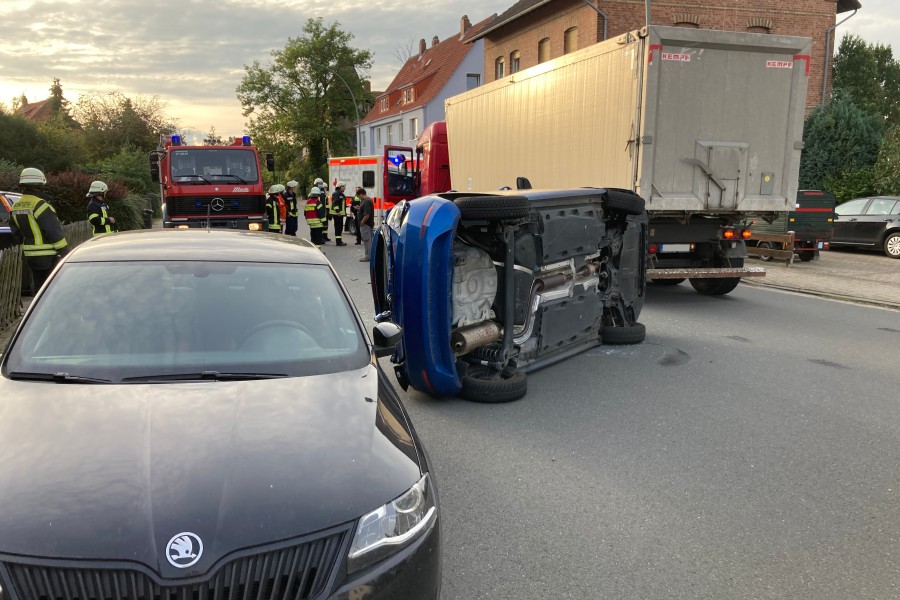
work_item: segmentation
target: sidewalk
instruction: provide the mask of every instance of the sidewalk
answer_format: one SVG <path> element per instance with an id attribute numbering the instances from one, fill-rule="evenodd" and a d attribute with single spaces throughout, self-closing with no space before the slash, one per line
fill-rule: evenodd
<path id="1" fill-rule="evenodd" d="M 745 266 L 763 266 L 767 272 L 764 277 L 745 278 L 744 283 L 859 303 L 886 307 L 900 310 L 900 260 L 892 259 L 879 252 L 851 249 L 821 251 L 819 259 L 808 262 L 796 260 L 791 267 L 780 261 L 763 262 L 753 258 L 746 259 Z"/>

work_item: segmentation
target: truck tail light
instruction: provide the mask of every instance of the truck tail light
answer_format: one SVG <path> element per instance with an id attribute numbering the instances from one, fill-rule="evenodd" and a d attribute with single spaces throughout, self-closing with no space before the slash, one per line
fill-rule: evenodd
<path id="1" fill-rule="evenodd" d="M 657 244 L 649 244 L 648 249 L 648 253 L 651 254 L 655 254 L 658 252 L 658 248 Z"/>
<path id="2" fill-rule="evenodd" d="M 730 240 L 732 240 L 736 238 L 736 234 L 734 229 L 732 228 L 727 228 L 723 230 L 722 235 L 723 239 Z"/>
<path id="3" fill-rule="evenodd" d="M 745 239 L 750 239 L 752 236 L 752 231 L 748 230 L 743 230 L 741 234 L 742 238 Z"/>

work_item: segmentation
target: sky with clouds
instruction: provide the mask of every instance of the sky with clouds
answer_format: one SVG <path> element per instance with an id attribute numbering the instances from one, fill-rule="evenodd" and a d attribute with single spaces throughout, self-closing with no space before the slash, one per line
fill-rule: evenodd
<path id="1" fill-rule="evenodd" d="M 60 78 L 66 98 L 73 102 L 83 93 L 119 90 L 127 96 L 159 97 L 166 105 L 166 114 L 177 119 L 182 128 L 207 132 L 213 125 L 222 136 L 241 135 L 244 121 L 235 93 L 246 66 L 258 59 L 264 65 L 271 60 L 271 51 L 284 48 L 288 38 L 299 36 L 307 19 L 322 17 L 327 25 L 334 22 L 354 35 L 353 46 L 374 52 L 374 64 L 369 74 L 374 89 L 385 89 L 401 65 L 397 55 L 402 47 L 417 46 L 419 39 L 446 38 L 458 32 L 460 17 L 466 13 L 474 23 L 509 8 L 516 0 L 417 0 L 413 2 L 367 0 L 0 0 L 0 23 L 4 23 L 0 44 L 0 102 L 8 105 L 23 92 L 31 102 L 47 98 L 54 77 Z M 871 43 L 890 44 L 900 59 L 900 0 L 860 0 L 864 8 L 838 28 L 838 41 L 844 33 L 855 33 Z"/>

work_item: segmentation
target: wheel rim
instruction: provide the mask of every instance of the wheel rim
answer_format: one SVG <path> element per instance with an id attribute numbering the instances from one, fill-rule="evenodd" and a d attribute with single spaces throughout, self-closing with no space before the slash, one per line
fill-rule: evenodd
<path id="1" fill-rule="evenodd" d="M 900 257 L 900 235 L 893 235 L 888 238 L 885 244 L 885 250 L 887 254 L 893 257 Z"/>

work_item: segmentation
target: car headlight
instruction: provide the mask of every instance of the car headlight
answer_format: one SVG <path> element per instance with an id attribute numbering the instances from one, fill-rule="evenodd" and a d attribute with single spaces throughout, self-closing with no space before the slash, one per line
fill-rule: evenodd
<path id="1" fill-rule="evenodd" d="M 405 493 L 396 499 L 365 515 L 360 520 L 348 557 L 348 572 L 353 572 L 370 565 L 392 554 L 408 544 L 429 527 L 436 517 L 436 504 L 427 473 Z"/>

